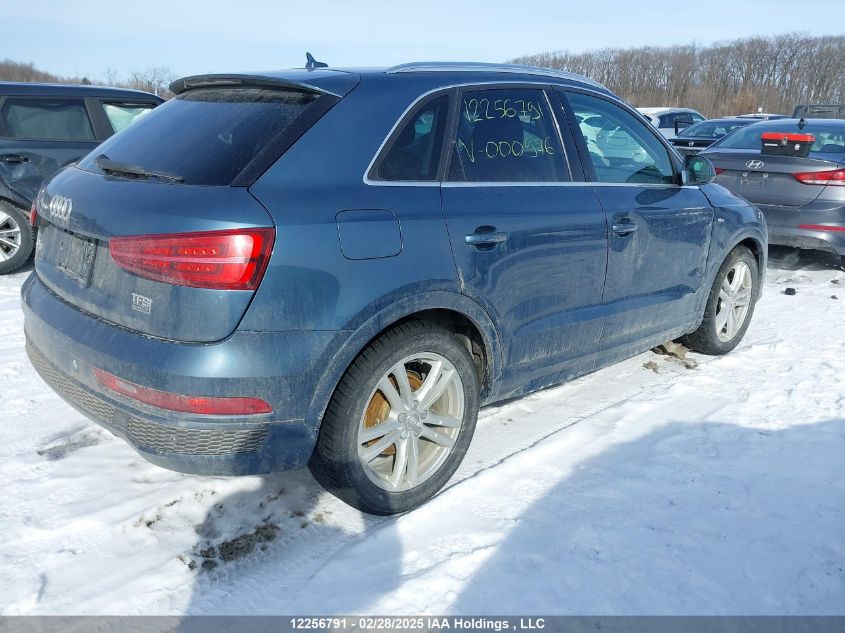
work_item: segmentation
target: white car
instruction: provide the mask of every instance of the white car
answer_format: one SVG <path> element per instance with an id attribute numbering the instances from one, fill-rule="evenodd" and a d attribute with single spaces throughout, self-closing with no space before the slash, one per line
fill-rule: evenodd
<path id="1" fill-rule="evenodd" d="M 687 108 L 663 107 L 644 107 L 636 109 L 646 118 L 667 138 L 674 138 L 678 132 L 688 126 L 706 119 L 702 114 L 695 110 Z"/>

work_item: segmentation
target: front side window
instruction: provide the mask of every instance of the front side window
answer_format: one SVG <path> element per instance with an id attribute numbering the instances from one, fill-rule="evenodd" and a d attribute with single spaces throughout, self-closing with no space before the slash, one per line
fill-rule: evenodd
<path id="1" fill-rule="evenodd" d="M 675 184 L 676 178 L 669 152 L 649 127 L 623 108 L 603 99 L 580 93 L 567 93 L 566 97 L 577 122 L 595 172 L 596 181 L 614 183 Z"/>
<path id="2" fill-rule="evenodd" d="M 553 182 L 571 179 L 566 165 L 564 152 L 544 92 L 538 89 L 514 89 L 481 90 L 464 92 L 461 97 L 455 141 L 452 147 L 447 180 L 457 182 Z"/>
<path id="3" fill-rule="evenodd" d="M 377 180 L 390 181 L 433 181 L 437 179 L 437 173 L 450 101 L 448 95 L 441 95 L 419 106 L 406 120 L 394 136 L 384 157 L 378 164 L 375 175 Z"/>
<path id="4" fill-rule="evenodd" d="M 10 98 L 5 101 L 1 113 L 7 136 L 19 139 L 80 141 L 94 141 L 95 137 L 83 99 L 42 99 Z"/>
<path id="5" fill-rule="evenodd" d="M 103 106 L 107 117 L 115 133 L 121 131 L 134 121 L 151 111 L 156 106 L 152 104 L 109 103 L 104 103 Z"/>

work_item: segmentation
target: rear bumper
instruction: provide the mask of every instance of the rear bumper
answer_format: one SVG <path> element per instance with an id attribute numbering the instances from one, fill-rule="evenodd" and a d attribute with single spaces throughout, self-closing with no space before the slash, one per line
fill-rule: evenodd
<path id="1" fill-rule="evenodd" d="M 27 352 L 37 372 L 67 403 L 126 441 L 148 461 L 173 470 L 202 475 L 234 475 L 266 473 L 305 465 L 316 442 L 317 430 L 304 422 L 305 413 L 324 365 L 324 356 L 338 332 L 238 332 L 218 344 L 184 344 L 150 338 L 119 328 L 85 314 L 54 295 L 32 274 L 22 288 Z M 135 383 L 170 392 L 210 396 L 252 396 L 262 398 L 272 406 L 273 413 L 240 417 L 187 414 L 151 407 L 105 389 L 95 379 L 92 369 L 96 367 Z"/>
<path id="2" fill-rule="evenodd" d="M 815 230 L 798 228 L 802 225 L 815 225 L 845 227 L 845 206 L 830 208 L 815 208 L 812 204 L 802 208 L 777 207 L 758 205 L 766 218 L 770 244 L 790 246 L 800 248 L 830 251 L 845 256 L 845 231 L 835 231 Z"/>

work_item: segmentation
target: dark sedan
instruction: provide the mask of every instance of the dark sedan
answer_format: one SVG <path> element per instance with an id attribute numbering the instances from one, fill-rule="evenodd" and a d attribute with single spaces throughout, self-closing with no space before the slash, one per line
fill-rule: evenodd
<path id="1" fill-rule="evenodd" d="M 686 128 L 670 141 L 683 156 L 695 154 L 710 146 L 721 138 L 732 132 L 757 122 L 757 120 L 749 118 L 725 118 L 706 120 L 692 125 Z"/>
<path id="2" fill-rule="evenodd" d="M 766 216 L 770 243 L 835 252 L 845 259 L 845 120 L 821 119 L 787 119 L 756 123 L 723 138 L 701 153 L 713 162 L 717 173 L 716 182 L 758 206 Z M 792 138 L 806 138 L 810 151 L 792 152 L 785 146 L 782 155 L 761 152 L 764 133 L 768 137 L 788 134 Z M 802 156 L 788 153 L 807 154 Z"/>

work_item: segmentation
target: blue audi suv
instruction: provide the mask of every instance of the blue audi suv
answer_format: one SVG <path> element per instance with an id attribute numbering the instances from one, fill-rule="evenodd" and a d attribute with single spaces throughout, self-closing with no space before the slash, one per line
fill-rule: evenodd
<path id="1" fill-rule="evenodd" d="M 766 265 L 766 227 L 759 210 L 715 183 L 710 161 L 694 155 L 684 161 L 641 115 L 602 86 L 583 77 L 530 66 L 422 62 L 377 70 L 314 68 L 250 75 L 202 75 L 174 82 L 175 97 L 51 178 L 36 197 L 36 267 L 22 288 L 28 356 L 46 383 L 77 409 L 122 438 L 154 464 L 189 473 L 223 475 L 267 473 L 308 464 L 322 486 L 360 510 L 384 515 L 413 509 L 437 493 L 456 470 L 470 444 L 480 406 L 547 387 L 677 338 L 700 353 L 723 354 L 737 346 L 751 321 Z"/>

